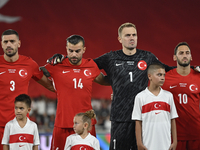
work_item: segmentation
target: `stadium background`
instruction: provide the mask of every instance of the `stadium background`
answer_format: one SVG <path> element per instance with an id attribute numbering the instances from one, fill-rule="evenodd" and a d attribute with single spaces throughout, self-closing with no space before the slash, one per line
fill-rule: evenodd
<path id="1" fill-rule="evenodd" d="M 200 31 L 200 23 L 199 19 L 200 11 L 200 1 L 196 0 L 191 1 L 187 0 L 179 0 L 167 1 L 163 0 L 155 1 L 145 0 L 141 1 L 133 0 L 125 0 L 121 1 L 113 0 L 109 0 L 105 1 L 101 0 L 86 0 L 66 1 L 62 0 L 58 1 L 52 0 L 0 0 L 0 33 L 7 29 L 13 29 L 19 32 L 20 38 L 22 42 L 21 48 L 19 50 L 19 54 L 30 56 L 41 66 L 45 64 L 47 59 L 56 53 L 61 53 L 66 54 L 65 46 L 67 37 L 73 34 L 78 34 L 84 36 L 86 43 L 86 52 L 84 55 L 85 58 L 95 58 L 109 51 L 121 49 L 121 45 L 117 39 L 117 29 L 122 23 L 131 22 L 136 25 L 138 33 L 138 48 L 150 51 L 156 55 L 163 63 L 170 65 L 176 65 L 172 58 L 174 48 L 179 42 L 184 41 L 188 42 L 191 48 L 193 60 L 191 65 L 199 65 L 199 57 L 200 39 L 199 35 Z M 54 99 L 56 95 L 50 92 L 35 82 L 31 80 L 29 90 L 29 95 L 32 97 L 37 97 L 41 95 Z M 96 99 L 109 99 L 112 91 L 110 87 L 101 86 L 94 83 L 92 97 Z M 0 51 L 0 55 L 2 55 L 4 51 Z"/>

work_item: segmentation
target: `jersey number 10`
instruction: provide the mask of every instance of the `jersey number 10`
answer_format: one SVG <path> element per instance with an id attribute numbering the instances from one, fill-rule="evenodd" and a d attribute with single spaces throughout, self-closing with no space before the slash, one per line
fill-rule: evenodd
<path id="1" fill-rule="evenodd" d="M 188 103 L 188 99 L 187 94 L 178 94 L 180 104 L 187 104 Z"/>

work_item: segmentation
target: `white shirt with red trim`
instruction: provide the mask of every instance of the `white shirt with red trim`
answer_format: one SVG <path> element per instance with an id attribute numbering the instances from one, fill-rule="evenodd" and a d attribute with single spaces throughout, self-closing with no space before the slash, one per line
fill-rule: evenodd
<path id="1" fill-rule="evenodd" d="M 2 141 L 3 146 L 4 145 L 9 145 L 10 150 L 32 150 L 34 144 L 35 145 L 39 145 L 40 143 L 38 131 L 36 123 L 33 122 L 28 119 L 30 118 L 27 118 L 27 122 L 25 126 L 22 129 L 19 125 L 15 117 L 14 119 L 10 121 L 6 124 Z"/>
<path id="2" fill-rule="evenodd" d="M 76 134 L 73 134 L 67 137 L 64 150 L 100 150 L 100 145 L 98 139 L 89 133 L 86 138 L 83 139 L 80 135 Z"/>
<path id="3" fill-rule="evenodd" d="M 168 150 L 171 144 L 171 119 L 177 118 L 178 117 L 174 102 L 172 93 L 166 91 L 161 88 L 160 92 L 158 96 L 156 96 L 149 91 L 147 87 L 146 89 L 137 94 L 135 98 L 135 102 L 132 114 L 132 120 L 138 120 L 142 121 L 142 138 L 144 146 L 148 148 L 148 150 Z"/>

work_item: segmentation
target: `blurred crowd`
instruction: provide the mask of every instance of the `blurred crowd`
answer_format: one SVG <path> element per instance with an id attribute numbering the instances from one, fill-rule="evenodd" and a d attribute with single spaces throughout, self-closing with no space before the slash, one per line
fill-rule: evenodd
<path id="1" fill-rule="evenodd" d="M 42 97 L 32 98 L 32 108 L 30 113 L 29 116 L 31 120 L 37 123 L 38 127 L 40 133 L 48 133 L 53 131 L 54 124 L 56 112 L 57 104 L 57 100 L 55 99 L 50 99 L 44 96 L 40 96 Z M 110 118 L 110 114 L 111 100 L 101 99 L 92 99 L 91 103 L 94 110 L 96 114 L 97 123 L 96 126 L 96 132 L 99 133 L 109 133 L 110 131 L 111 125 Z"/>

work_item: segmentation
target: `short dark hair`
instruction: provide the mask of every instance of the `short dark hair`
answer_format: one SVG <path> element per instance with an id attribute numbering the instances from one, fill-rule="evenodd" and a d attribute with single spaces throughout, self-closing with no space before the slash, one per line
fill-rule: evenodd
<path id="1" fill-rule="evenodd" d="M 15 102 L 13 103 L 19 102 L 23 102 L 29 107 L 27 108 L 31 108 L 31 98 L 26 94 L 21 94 L 19 95 L 15 98 Z"/>
<path id="2" fill-rule="evenodd" d="M 68 44 L 68 42 L 74 45 L 78 44 L 80 42 L 84 43 L 83 44 L 83 48 L 85 46 L 85 42 L 83 37 L 79 35 L 72 35 L 66 39 Z"/>
<path id="3" fill-rule="evenodd" d="M 188 47 L 190 50 L 190 48 L 187 42 L 182 42 L 178 43 L 179 44 L 175 47 L 174 51 L 174 55 L 176 55 L 178 47 L 184 45 Z"/>
<path id="4" fill-rule="evenodd" d="M 165 68 L 161 63 L 155 62 L 149 65 L 147 70 L 147 74 L 152 74 L 155 70 L 160 69 L 165 69 Z"/>
<path id="5" fill-rule="evenodd" d="M 12 29 L 7 29 L 9 30 L 4 31 L 1 36 L 1 38 L 5 35 L 10 35 L 15 34 L 18 38 L 19 40 L 19 36 L 18 32 Z"/>

